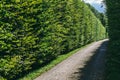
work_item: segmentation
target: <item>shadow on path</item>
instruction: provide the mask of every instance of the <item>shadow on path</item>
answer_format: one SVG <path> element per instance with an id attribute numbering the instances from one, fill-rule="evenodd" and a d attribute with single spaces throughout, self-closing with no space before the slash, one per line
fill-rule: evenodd
<path id="1" fill-rule="evenodd" d="M 105 71 L 104 73 L 105 67 L 105 58 L 107 46 L 108 41 L 104 41 L 106 42 L 103 42 L 99 48 L 95 51 L 94 52 L 95 54 L 91 57 L 89 61 L 87 61 L 84 68 L 80 68 L 77 70 L 78 72 L 73 73 L 74 77 L 73 75 L 73 80 L 104 80 L 104 75 Z"/>

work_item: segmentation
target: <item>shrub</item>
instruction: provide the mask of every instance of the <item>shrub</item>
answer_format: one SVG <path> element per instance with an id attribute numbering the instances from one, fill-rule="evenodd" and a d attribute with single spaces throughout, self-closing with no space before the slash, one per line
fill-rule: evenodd
<path id="1" fill-rule="evenodd" d="M 94 15 L 87 5 L 79 0 L 68 0 L 70 1 L 62 0 L 55 0 L 57 1 L 51 0 L 24 0 L 26 1 L 14 0 L 9 1 L 5 0 L 1 0 L 0 3 L 1 7 L 0 12 L 0 46 L 0 76 L 1 76 L 9 80 L 11 79 L 12 80 L 27 73 L 30 70 L 37 67 L 49 62 L 55 58 L 59 55 L 67 52 L 82 46 L 91 42 L 94 41 L 105 38 L 105 29 L 101 23 Z"/>

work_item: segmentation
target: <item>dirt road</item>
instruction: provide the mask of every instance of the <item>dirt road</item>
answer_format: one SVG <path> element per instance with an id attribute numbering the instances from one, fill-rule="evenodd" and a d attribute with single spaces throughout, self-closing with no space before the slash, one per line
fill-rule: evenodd
<path id="1" fill-rule="evenodd" d="M 105 55 L 106 47 L 108 40 L 103 40 L 101 41 L 95 42 L 91 44 L 85 48 L 79 51 L 70 57 L 59 64 L 47 72 L 43 74 L 34 80 L 103 80 L 104 76 L 102 75 L 104 75 L 105 63 Z"/>

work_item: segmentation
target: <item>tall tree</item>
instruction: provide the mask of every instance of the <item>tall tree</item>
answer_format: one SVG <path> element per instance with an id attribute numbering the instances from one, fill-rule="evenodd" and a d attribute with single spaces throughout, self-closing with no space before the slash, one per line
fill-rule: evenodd
<path id="1" fill-rule="evenodd" d="M 107 74 L 108 72 L 107 79 L 105 80 L 120 80 L 120 75 L 119 77 L 120 72 L 120 68 L 119 70 L 120 64 L 120 34 L 119 36 L 120 32 L 120 18 L 119 18 L 120 16 L 119 11 L 120 13 L 120 8 L 119 10 L 120 5 L 120 1 L 118 0 L 104 0 L 106 1 L 107 9 L 108 22 L 109 36 L 110 41 L 109 44 L 108 56 L 107 67 Z"/>

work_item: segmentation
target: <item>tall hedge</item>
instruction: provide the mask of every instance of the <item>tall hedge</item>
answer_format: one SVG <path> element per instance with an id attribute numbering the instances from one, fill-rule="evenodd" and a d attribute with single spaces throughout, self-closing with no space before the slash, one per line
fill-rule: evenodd
<path id="1" fill-rule="evenodd" d="M 0 80 L 4 80 L 5 79 L 9 80 L 13 80 L 32 69 L 33 69 L 56 58 L 59 54 L 64 54 L 72 50 L 94 41 L 105 38 L 105 29 L 101 23 L 94 15 L 87 5 L 82 2 L 79 0 L 8 0 L 1 0 L 0 3 Z"/>
<path id="2" fill-rule="evenodd" d="M 119 16 L 120 18 L 120 12 L 119 14 L 120 10 L 120 1 L 118 0 L 106 0 L 107 10 L 108 21 L 109 35 L 110 40 L 109 45 L 108 55 L 107 66 L 107 79 L 105 80 L 120 80 L 120 20 Z"/>

